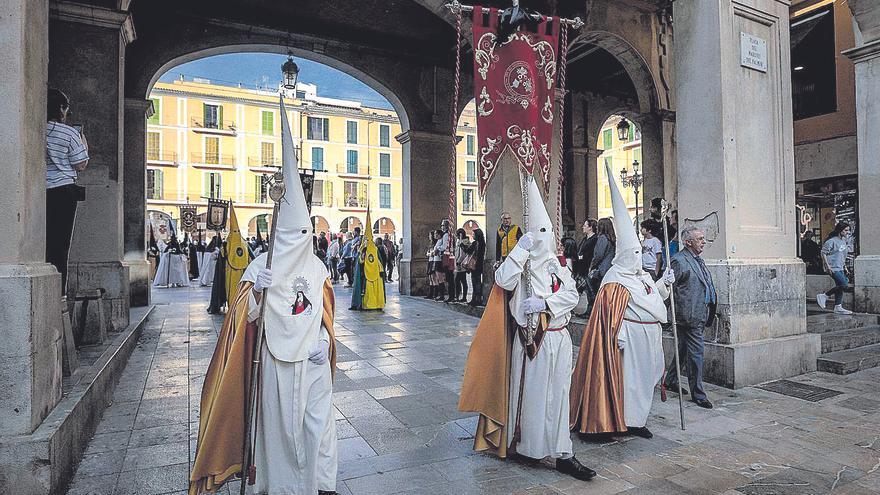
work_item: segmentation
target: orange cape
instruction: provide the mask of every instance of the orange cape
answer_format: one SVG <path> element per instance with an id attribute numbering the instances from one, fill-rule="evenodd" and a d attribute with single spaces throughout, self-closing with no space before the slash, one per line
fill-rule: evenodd
<path id="1" fill-rule="evenodd" d="M 498 285 L 494 285 L 470 347 L 467 359 L 458 409 L 463 412 L 480 412 L 474 443 L 474 450 L 480 452 L 486 451 L 505 459 L 508 453 L 508 432 L 509 424 L 511 355 L 513 339 L 517 337 L 519 329 L 509 310 L 509 294 Z M 535 338 L 534 352 L 536 355 L 547 324 L 546 314 L 542 314 L 538 321 L 538 326 Z M 528 367 L 528 359 L 524 365 Z"/>
<path id="2" fill-rule="evenodd" d="M 241 471 L 243 446 L 245 434 L 245 400 L 250 382 L 251 364 L 258 328 L 256 324 L 247 322 L 248 308 L 248 296 L 253 285 L 249 282 L 241 282 L 235 300 L 231 301 L 206 375 L 201 397 L 199 433 L 195 461 L 190 478 L 189 495 L 198 495 L 202 493 L 214 493 Z M 323 309 L 322 322 L 330 335 L 330 369 L 335 372 L 336 352 L 334 327 L 335 301 L 332 285 L 326 280 L 323 289 Z"/>
<path id="3" fill-rule="evenodd" d="M 625 287 L 616 283 L 610 283 L 603 286 L 597 295 L 589 322 L 583 335 L 570 389 L 570 427 L 584 433 L 625 432 L 623 371 L 621 353 L 617 345 L 617 337 L 630 296 Z"/>

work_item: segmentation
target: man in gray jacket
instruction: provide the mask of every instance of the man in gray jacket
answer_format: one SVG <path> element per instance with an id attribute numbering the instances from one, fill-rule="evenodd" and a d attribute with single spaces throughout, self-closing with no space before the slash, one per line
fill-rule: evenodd
<path id="1" fill-rule="evenodd" d="M 714 321 L 717 296 L 711 275 L 700 256 L 706 244 L 705 235 L 699 228 L 691 226 L 682 230 L 681 239 L 686 247 L 672 257 L 671 266 L 675 275 L 674 291 L 679 343 L 679 352 L 683 370 L 688 378 L 689 388 L 694 402 L 701 407 L 709 409 L 713 407 L 703 388 L 702 378 L 704 345 L 703 335 L 704 327 Z M 667 389 L 678 390 L 674 359 L 666 372 L 665 384 Z"/>

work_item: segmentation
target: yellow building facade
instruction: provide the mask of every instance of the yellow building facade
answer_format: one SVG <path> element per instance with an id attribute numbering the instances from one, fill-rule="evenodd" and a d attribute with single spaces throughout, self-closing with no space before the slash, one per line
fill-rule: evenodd
<path id="1" fill-rule="evenodd" d="M 262 181 L 264 176 L 277 170 L 281 162 L 281 125 L 277 92 L 247 89 L 196 79 L 157 83 L 151 93 L 154 113 L 148 121 L 146 141 L 147 159 L 147 205 L 151 218 L 179 218 L 179 207 L 188 204 L 197 206 L 200 214 L 205 214 L 208 198 L 232 200 L 244 235 L 255 236 L 258 225 L 264 236 L 271 224 L 272 205 Z M 310 169 L 315 173 L 312 213 L 316 231 L 330 233 L 345 232 L 364 226 L 368 205 L 371 210 L 374 232 L 402 237 L 402 149 L 395 137 L 401 133 L 400 123 L 395 111 L 362 106 L 359 102 L 319 97 L 315 86 L 299 83 L 297 91 L 285 93 L 285 103 L 301 169 Z M 469 120 L 463 118 L 466 137 L 459 146 L 459 226 L 484 216 L 482 203 L 477 199 L 475 173 L 475 116 L 471 108 Z M 448 196 L 438 195 L 439 202 Z"/>
<path id="2" fill-rule="evenodd" d="M 625 168 L 629 176 L 633 175 L 633 161 L 640 163 L 639 174 L 643 172 L 641 150 L 641 133 L 637 125 L 631 122 L 627 140 L 620 140 L 616 128 L 623 118 L 615 115 L 608 119 L 603 126 L 597 142 L 597 150 L 603 150 L 595 165 L 598 169 L 597 180 L 598 189 L 595 193 L 597 194 L 598 218 L 609 217 L 613 216 L 610 188 L 605 169 L 606 163 L 610 165 L 615 180 L 623 196 L 631 215 L 634 217 L 636 204 L 642 205 L 643 189 L 639 189 L 638 199 L 632 187 L 625 187 L 621 184 L 620 171 Z M 647 218 L 640 206 L 639 218 Z"/>
<path id="3" fill-rule="evenodd" d="M 456 147 L 457 201 L 457 226 L 465 229 L 470 234 L 474 228 L 481 228 L 485 233 L 485 203 L 478 193 L 477 164 L 477 133 L 475 105 L 472 100 L 464 109 L 459 119 L 457 131 L 457 136 L 461 138 Z"/>

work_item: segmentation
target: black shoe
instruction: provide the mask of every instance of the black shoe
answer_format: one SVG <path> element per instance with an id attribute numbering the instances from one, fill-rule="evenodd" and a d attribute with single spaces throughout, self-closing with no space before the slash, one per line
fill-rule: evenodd
<path id="1" fill-rule="evenodd" d="M 695 403 L 700 407 L 707 409 L 711 409 L 713 408 L 713 404 L 707 399 L 694 399 L 693 402 Z"/>
<path id="2" fill-rule="evenodd" d="M 574 456 L 565 460 L 561 458 L 556 460 L 556 470 L 564 474 L 566 474 L 580 480 L 587 481 L 595 477 L 598 474 L 593 470 L 581 464 Z"/>
<path id="3" fill-rule="evenodd" d="M 337 492 L 335 491 L 330 491 L 318 490 L 318 495 L 337 495 Z"/>
<path id="4" fill-rule="evenodd" d="M 629 435 L 636 436 L 647 439 L 653 438 L 653 433 L 646 427 L 627 427 L 627 432 Z"/>

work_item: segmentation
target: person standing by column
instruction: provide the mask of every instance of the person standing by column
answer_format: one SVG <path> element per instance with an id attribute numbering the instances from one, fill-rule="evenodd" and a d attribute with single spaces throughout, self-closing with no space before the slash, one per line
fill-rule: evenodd
<path id="1" fill-rule="evenodd" d="M 846 275 L 845 264 L 847 255 L 852 251 L 851 236 L 852 229 L 846 222 L 839 222 L 824 243 L 820 252 L 824 270 L 834 281 L 835 287 L 824 293 L 817 294 L 816 298 L 818 304 L 822 309 L 826 308 L 828 296 L 834 294 L 834 313 L 848 315 L 853 312 L 842 307 L 844 289 L 849 285 L 849 280 Z"/>
<path id="2" fill-rule="evenodd" d="M 675 275 L 675 281 L 673 285 L 678 332 L 679 354 L 682 360 L 682 371 L 686 374 L 692 399 L 698 406 L 708 409 L 714 408 L 704 391 L 702 378 L 703 370 L 704 338 L 704 328 L 714 323 L 717 295 L 712 278 L 701 256 L 706 244 L 705 233 L 696 226 L 688 226 L 681 231 L 681 239 L 686 247 L 672 256 L 671 267 Z M 669 390 L 678 390 L 678 385 L 674 359 L 666 370 L 665 386 Z"/>
<path id="3" fill-rule="evenodd" d="M 512 224 L 512 218 L 509 212 L 504 211 L 501 215 L 501 224 L 496 233 L 496 250 L 495 254 L 496 258 L 495 267 L 497 268 L 506 258 L 514 247 L 522 235 L 521 230 L 518 225 Z"/>
<path id="4" fill-rule="evenodd" d="M 54 265 L 61 275 L 61 284 L 62 296 L 66 294 L 69 252 L 78 202 L 84 200 L 84 188 L 76 184 L 78 173 L 85 170 L 89 161 L 89 152 L 88 143 L 82 131 L 66 123 L 71 115 L 69 98 L 58 89 L 49 89 L 47 101 L 46 146 L 46 261 Z"/>
<path id="5" fill-rule="evenodd" d="M 341 248 L 341 237 L 334 237 L 327 250 L 327 260 L 331 275 L 331 279 L 332 283 L 336 283 L 339 278 L 338 265 Z"/>
<path id="6" fill-rule="evenodd" d="M 471 273 L 471 284 L 472 296 L 469 305 L 474 306 L 483 306 L 483 278 L 486 246 L 485 235 L 481 229 L 475 228 L 473 232 L 473 241 L 470 245 L 468 253 L 473 254 L 475 261 L 475 266 Z"/>
<path id="7" fill-rule="evenodd" d="M 468 289 L 466 279 L 467 275 L 467 271 L 463 263 L 468 252 L 471 243 L 466 234 L 465 230 L 460 228 L 456 230 L 455 261 L 455 279 L 454 284 L 457 297 L 453 300 L 459 302 L 466 302 Z"/>

